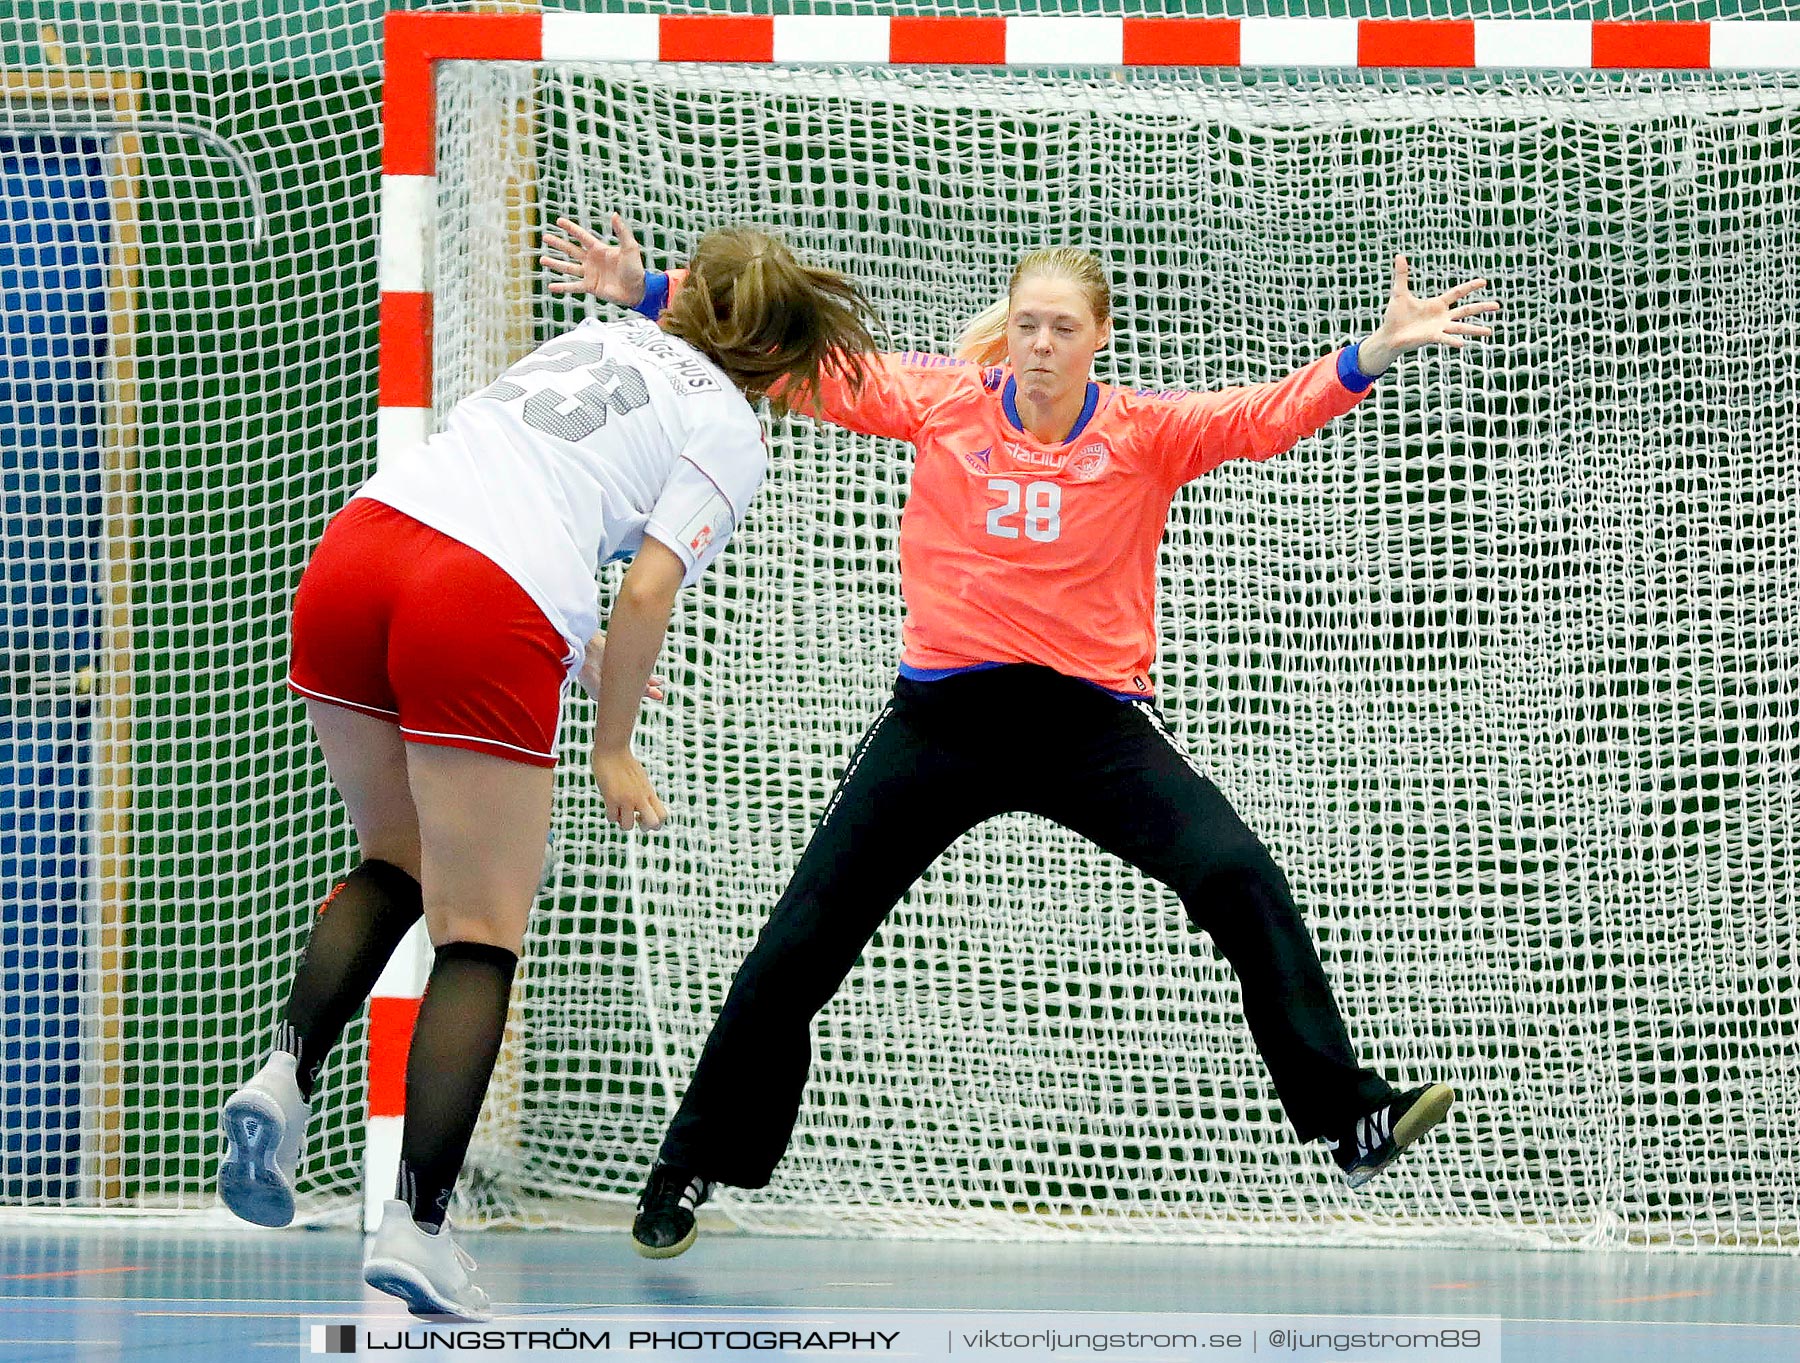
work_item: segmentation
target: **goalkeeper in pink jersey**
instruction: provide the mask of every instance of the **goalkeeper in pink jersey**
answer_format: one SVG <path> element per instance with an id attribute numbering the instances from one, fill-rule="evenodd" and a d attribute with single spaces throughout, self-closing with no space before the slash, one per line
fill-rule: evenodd
<path id="1" fill-rule="evenodd" d="M 1273 457 L 1356 405 L 1399 354 L 1429 344 L 1460 346 L 1491 331 L 1474 319 L 1499 305 L 1466 301 L 1485 284 L 1475 279 L 1430 300 L 1414 297 L 1399 257 L 1383 322 L 1374 334 L 1277 382 L 1210 393 L 1133 391 L 1094 382 L 1091 365 L 1110 335 L 1111 292 L 1096 258 L 1061 247 L 1029 253 L 1015 269 L 1007 296 L 969 326 L 957 356 L 881 355 L 861 390 L 826 376 L 813 405 L 830 422 L 913 444 L 918 455 L 900 532 L 905 644 L 894 696 L 857 747 L 789 885 L 735 978 L 642 1196 L 633 1234 L 639 1254 L 663 1258 L 684 1252 L 696 1235 L 694 1211 L 716 1184 L 763 1187 L 787 1147 L 811 1063 L 810 1026 L 900 896 L 959 835 L 1003 812 L 1032 812 L 1070 828 L 1176 890 L 1193 924 L 1208 933 L 1236 971 L 1249 1027 L 1298 1137 L 1325 1141 L 1348 1183 L 1359 1186 L 1445 1117 L 1455 1095 L 1441 1083 L 1401 1091 L 1358 1063 L 1313 944 L 1280 869 L 1215 786 L 1175 747 L 1152 700 L 1156 555 L 1176 489 L 1229 459 Z M 656 317 L 682 277 L 648 274 L 628 243 L 595 249 L 578 267 L 613 284 L 605 296 Z M 1018 732 L 1057 733 L 1058 744 L 1019 745 Z"/>

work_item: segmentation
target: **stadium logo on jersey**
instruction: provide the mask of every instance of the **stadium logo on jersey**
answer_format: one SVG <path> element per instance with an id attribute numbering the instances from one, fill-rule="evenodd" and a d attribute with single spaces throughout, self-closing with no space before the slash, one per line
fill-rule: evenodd
<path id="1" fill-rule="evenodd" d="M 714 531 L 711 523 L 701 527 L 697 534 L 689 540 L 690 549 L 697 554 L 712 541 Z"/>
<path id="2" fill-rule="evenodd" d="M 1104 443 L 1091 443 L 1081 448 L 1068 462 L 1067 471 L 1072 478 L 1085 481 L 1095 479 L 1105 469 L 1109 460 L 1109 449 Z"/>
<path id="3" fill-rule="evenodd" d="M 992 446 L 969 452 L 964 452 L 961 457 L 967 466 L 973 471 L 979 473 L 985 473 L 989 471 Z"/>
<path id="4" fill-rule="evenodd" d="M 1067 456 L 1062 452 L 1047 452 L 1039 451 L 1015 442 L 1008 442 L 1008 452 L 1016 463 L 1029 467 L 1047 469 L 1056 469 L 1062 466 Z"/>

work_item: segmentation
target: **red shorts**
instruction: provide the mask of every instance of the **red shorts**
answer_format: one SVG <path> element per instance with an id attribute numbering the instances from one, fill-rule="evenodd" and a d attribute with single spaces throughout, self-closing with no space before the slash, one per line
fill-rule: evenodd
<path id="1" fill-rule="evenodd" d="M 396 723 L 407 741 L 482 751 L 531 765 L 552 767 L 562 688 L 567 675 L 568 643 L 523 589 L 491 560 L 439 531 L 373 499 L 358 498 L 334 517 L 303 575 L 293 606 L 290 688 L 297 693 Z"/>

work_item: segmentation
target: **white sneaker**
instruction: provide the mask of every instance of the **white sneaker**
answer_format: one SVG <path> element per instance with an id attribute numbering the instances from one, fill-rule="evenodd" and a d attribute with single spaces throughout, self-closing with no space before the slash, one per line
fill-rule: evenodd
<path id="1" fill-rule="evenodd" d="M 402 1299 L 415 1316 L 475 1322 L 490 1320 L 490 1298 L 469 1276 L 477 1266 L 474 1259 L 453 1242 L 448 1223 L 435 1235 L 416 1225 L 406 1202 L 396 1199 L 386 1201 L 382 1223 L 370 1242 L 364 1265 L 364 1281 L 379 1290 Z"/>
<path id="2" fill-rule="evenodd" d="M 295 1173 L 309 1115 L 309 1105 L 301 1098 L 296 1077 L 296 1056 L 278 1050 L 225 1104 L 221 1119 L 228 1144 L 218 1172 L 219 1192 L 224 1203 L 236 1216 L 260 1226 L 279 1227 L 289 1224 L 294 1216 Z"/>

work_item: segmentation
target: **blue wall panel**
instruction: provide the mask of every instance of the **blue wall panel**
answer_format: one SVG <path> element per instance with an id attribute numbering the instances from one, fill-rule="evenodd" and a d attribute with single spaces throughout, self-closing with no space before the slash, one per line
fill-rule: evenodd
<path id="1" fill-rule="evenodd" d="M 104 555 L 102 458 L 109 190 L 99 147 L 89 139 L 0 138 L 0 530 L 0 934 L 0 1196 L 9 1201 L 59 1199 L 76 1192 L 79 1129 L 81 984 L 88 867 L 85 837 L 90 803 L 88 702 L 75 692 L 74 679 L 94 661 Z"/>

